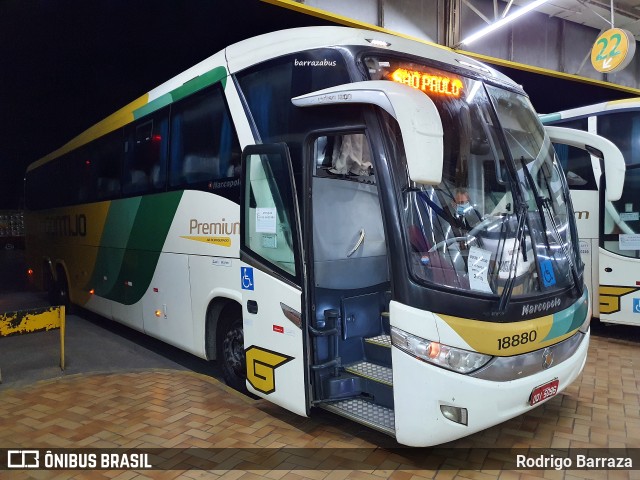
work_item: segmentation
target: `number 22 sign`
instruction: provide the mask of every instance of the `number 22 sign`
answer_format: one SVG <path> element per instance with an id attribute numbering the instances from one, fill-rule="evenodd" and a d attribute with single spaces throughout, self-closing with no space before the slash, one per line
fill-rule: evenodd
<path id="1" fill-rule="evenodd" d="M 613 28 L 606 31 L 597 38 L 592 48 L 591 55 L 591 61 L 594 68 L 598 71 L 604 73 L 610 73 L 622 70 L 630 63 L 635 52 L 636 44 L 634 36 L 629 31 L 617 28 Z"/>

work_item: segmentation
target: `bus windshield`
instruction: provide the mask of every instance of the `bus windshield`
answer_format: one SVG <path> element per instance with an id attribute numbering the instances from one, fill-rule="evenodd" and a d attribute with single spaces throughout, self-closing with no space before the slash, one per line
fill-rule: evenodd
<path id="1" fill-rule="evenodd" d="M 526 96 L 453 73 L 398 58 L 367 57 L 365 61 L 371 79 L 384 79 L 403 83 L 423 91 L 433 100 L 441 117 L 444 134 L 443 182 L 435 186 L 418 184 L 408 180 L 403 192 L 405 229 L 411 275 L 417 282 L 478 294 L 500 296 L 502 305 L 512 297 L 556 292 L 578 284 L 581 265 L 574 232 L 572 210 L 565 181 L 555 160 L 551 143 Z"/>

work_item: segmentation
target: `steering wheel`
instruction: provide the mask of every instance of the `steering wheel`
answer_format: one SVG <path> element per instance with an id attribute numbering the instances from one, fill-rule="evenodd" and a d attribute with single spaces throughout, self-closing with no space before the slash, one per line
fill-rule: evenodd
<path id="1" fill-rule="evenodd" d="M 471 234 L 467 236 L 452 237 L 444 240 L 437 243 L 428 250 L 429 253 L 433 252 L 437 250 L 441 247 L 445 246 L 448 248 L 451 244 L 455 243 L 464 242 L 468 244 L 473 241 L 477 243 L 477 238 Z"/>

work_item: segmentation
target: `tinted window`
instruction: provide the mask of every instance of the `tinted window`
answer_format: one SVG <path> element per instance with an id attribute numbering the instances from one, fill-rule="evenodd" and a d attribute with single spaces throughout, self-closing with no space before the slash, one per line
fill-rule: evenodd
<path id="1" fill-rule="evenodd" d="M 165 189 L 166 183 L 166 172 L 169 131 L 168 110 L 158 112 L 151 118 L 147 118 L 126 128 L 125 153 L 125 164 L 123 178 L 123 193 L 128 194 L 138 194 Z"/>
<path id="2" fill-rule="evenodd" d="M 118 130 L 102 137 L 89 144 L 51 161 L 41 167 L 27 173 L 26 190 L 27 207 L 32 209 L 49 208 L 115 198 L 121 194 L 122 152 L 122 131 Z"/>
<path id="3" fill-rule="evenodd" d="M 117 131 L 99 139 L 87 147 L 87 156 L 85 162 L 89 162 L 94 173 L 96 181 L 96 196 L 98 200 L 109 199 L 118 197 L 121 193 L 122 162 L 123 156 L 122 130 Z"/>
<path id="4" fill-rule="evenodd" d="M 640 233 L 640 198 L 637 193 L 640 189 L 640 111 L 626 111 L 624 112 L 610 113 L 599 115 L 597 123 L 599 134 L 612 141 L 621 150 L 627 166 L 623 191 L 621 199 L 612 203 L 620 218 L 614 220 L 607 213 L 604 224 L 604 231 L 605 237 L 604 248 L 624 256 L 640 257 L 640 250 L 634 250 L 620 249 L 619 235 Z"/>
<path id="5" fill-rule="evenodd" d="M 598 133 L 613 142 L 621 151 L 626 161 L 627 165 L 640 164 L 640 112 L 636 111 L 612 113 L 599 115 L 597 121 Z"/>
<path id="6" fill-rule="evenodd" d="M 307 109 L 296 107 L 291 103 L 291 98 L 318 90 L 349 82 L 349 78 L 344 61 L 338 52 L 330 49 L 324 49 L 298 53 L 261 64 L 238 75 L 239 82 L 252 114 L 254 121 L 264 143 L 280 139 L 290 133 L 299 131 L 309 124 Z"/>
<path id="7" fill-rule="evenodd" d="M 186 186 L 210 190 L 216 188 L 215 180 L 239 176 L 238 170 L 240 163 L 240 149 L 236 134 L 223 98 L 222 90 L 217 86 L 187 99 L 177 104 L 172 108 L 171 125 L 172 135 L 170 151 L 171 158 L 169 184 L 173 187 L 182 187 Z"/>
<path id="8" fill-rule="evenodd" d="M 558 159 L 566 175 L 569 188 L 573 190 L 597 190 L 597 183 L 594 174 L 591 157 L 585 150 L 570 146 L 561 144 L 554 144 Z M 586 131 L 588 130 L 588 118 L 579 119 L 558 123 L 557 126 L 576 129 Z"/>

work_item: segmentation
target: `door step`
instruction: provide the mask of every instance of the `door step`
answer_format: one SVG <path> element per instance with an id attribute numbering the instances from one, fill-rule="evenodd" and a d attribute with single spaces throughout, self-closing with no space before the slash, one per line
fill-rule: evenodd
<path id="1" fill-rule="evenodd" d="M 391 343 L 390 336 L 382 334 L 374 337 L 364 338 L 364 346 L 365 360 L 369 362 L 391 367 L 392 363 L 391 356 Z"/>
<path id="2" fill-rule="evenodd" d="M 391 342 L 390 335 L 386 335 L 382 334 L 384 335 L 379 335 L 375 337 L 366 338 L 364 339 L 366 343 L 368 343 L 384 347 L 386 347 L 390 348 L 391 346 Z"/>
<path id="3" fill-rule="evenodd" d="M 326 403 L 321 403 L 318 406 L 326 410 L 347 418 L 377 430 L 395 437 L 395 423 L 394 410 L 383 406 L 378 405 L 362 399 L 349 399 L 336 402 Z"/>
<path id="4" fill-rule="evenodd" d="M 368 362 L 359 362 L 354 364 L 345 366 L 345 371 L 354 375 L 360 376 L 372 381 L 384 384 L 384 385 L 393 386 L 393 376 L 391 368 Z"/>

